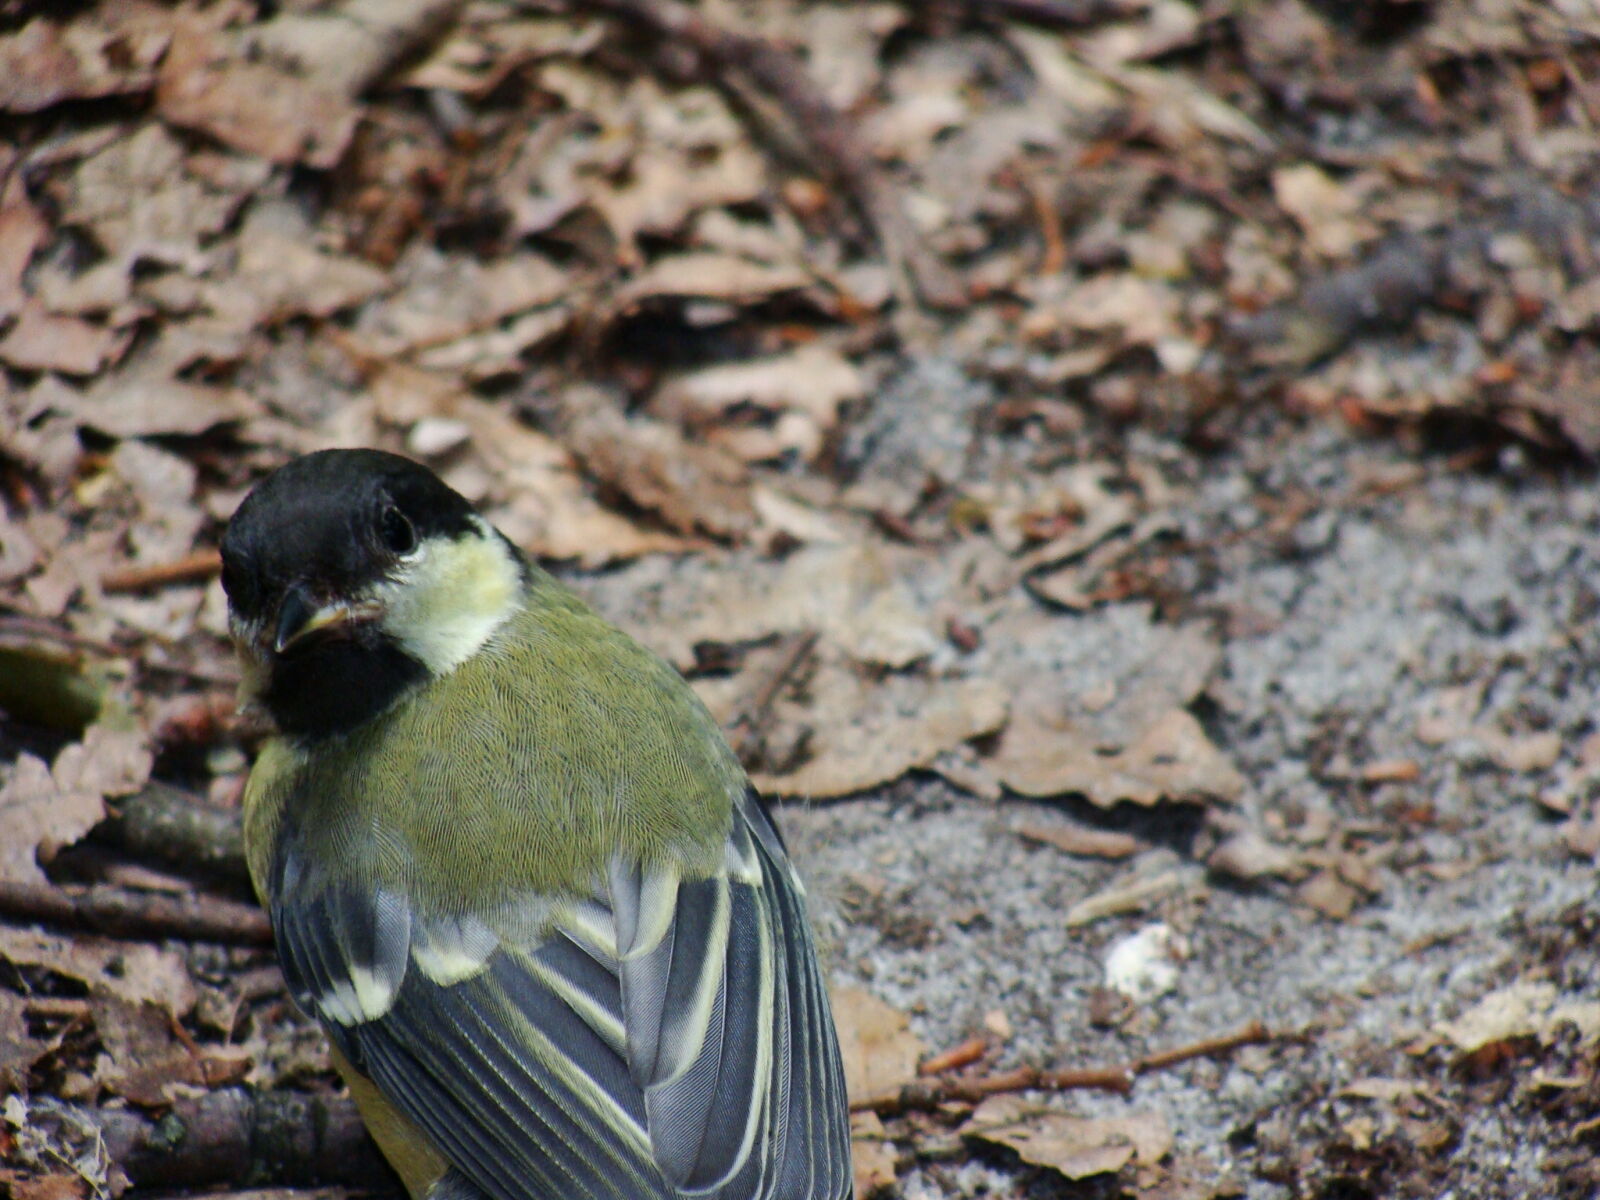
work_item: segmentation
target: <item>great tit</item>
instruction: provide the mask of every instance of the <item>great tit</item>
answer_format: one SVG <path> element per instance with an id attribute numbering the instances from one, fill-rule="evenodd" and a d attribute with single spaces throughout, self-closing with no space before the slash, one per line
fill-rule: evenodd
<path id="1" fill-rule="evenodd" d="M 243 673 L 242 696 L 276 726 L 257 758 L 243 799 L 249 869 L 273 925 L 284 974 L 298 1003 L 319 1019 L 370 1130 L 416 1200 L 669 1200 L 838 1200 L 852 1194 L 847 1108 L 838 1046 L 799 883 L 776 828 L 715 723 L 680 675 L 533 563 L 426 467 L 376 450 L 333 450 L 292 460 L 255 487 L 233 516 L 222 543 L 223 581 Z"/>

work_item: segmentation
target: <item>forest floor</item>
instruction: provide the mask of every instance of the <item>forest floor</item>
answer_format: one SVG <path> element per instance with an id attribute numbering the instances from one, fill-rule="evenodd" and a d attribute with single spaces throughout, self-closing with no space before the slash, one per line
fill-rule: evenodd
<path id="1" fill-rule="evenodd" d="M 238 794 L 263 730 L 238 713 L 215 546 L 248 486 L 293 454 L 334 445 L 377 445 L 422 458 L 607 614 L 685 671 L 779 810 L 826 946 L 855 1112 L 858 1192 L 908 1197 L 1586 1198 L 1600 1193 L 1600 489 L 1600 15 L 1588 1 L 1000 0 L 840 5 L 783 0 L 436 0 L 27 4 L 0 4 L 0 1192 L 25 1200 L 194 1192 L 395 1195 L 330 1073 L 319 1033 L 287 1000 L 238 860 Z"/>

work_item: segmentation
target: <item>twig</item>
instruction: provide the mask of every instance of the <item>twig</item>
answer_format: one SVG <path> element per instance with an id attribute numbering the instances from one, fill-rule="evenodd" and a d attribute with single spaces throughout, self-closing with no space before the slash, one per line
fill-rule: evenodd
<path id="1" fill-rule="evenodd" d="M 244 857 L 241 813 L 235 810 L 212 807 L 190 792 L 153 782 L 134 795 L 115 803 L 112 817 L 98 828 L 101 834 L 135 856 L 159 861 L 186 874 L 248 882 L 249 876 Z"/>
<path id="2" fill-rule="evenodd" d="M 231 1184 L 298 1186 L 346 1184 L 374 1191 L 388 1191 L 393 1176 L 367 1135 L 352 1101 L 341 1097 L 295 1092 L 260 1092 L 234 1086 L 177 1102 L 165 1116 L 153 1117 L 128 1108 L 81 1108 L 54 1103 L 32 1105 L 28 1115 L 29 1127 L 49 1131 L 58 1124 L 69 1136 L 98 1131 L 107 1157 L 138 1188 L 195 1189 Z"/>
<path id="3" fill-rule="evenodd" d="M 1131 1069 L 1137 1075 L 1163 1069 L 1193 1059 L 1223 1054 L 1244 1046 L 1267 1043 L 1276 1039 L 1261 1021 L 1254 1021 L 1232 1034 L 1199 1041 L 1148 1055 L 1136 1060 Z"/>
<path id="4" fill-rule="evenodd" d="M 101 580 L 102 590 L 108 594 L 146 591 L 174 585 L 208 581 L 220 572 L 220 559 L 216 550 L 202 550 L 171 562 L 124 568 L 107 573 Z"/>
<path id="5" fill-rule="evenodd" d="M 79 893 L 52 885 L 0 880 L 0 916 L 59 925 L 125 939 L 169 938 L 252 946 L 271 945 L 272 932 L 265 914 L 250 905 L 200 894 L 181 897 L 132 891 L 100 883 Z"/>
<path id="6" fill-rule="evenodd" d="M 814 630 L 792 636 L 785 653 L 740 711 L 732 725 L 729 735 L 740 758 L 748 762 L 759 747 L 762 729 L 777 695 L 815 650 L 819 636 Z"/>
<path id="7" fill-rule="evenodd" d="M 974 1037 L 949 1050 L 933 1056 L 918 1065 L 918 1075 L 933 1076 L 971 1065 L 983 1058 L 988 1046 L 986 1039 L 979 1037 Z"/>
<path id="8" fill-rule="evenodd" d="M 964 289 L 951 271 L 927 250 L 905 212 L 898 195 L 857 138 L 850 121 L 823 96 L 794 56 L 765 40 L 721 29 L 678 0 L 581 0 L 587 7 L 611 14 L 672 48 L 690 50 L 719 76 L 742 75 L 773 100 L 797 129 L 817 167 L 834 177 L 875 230 L 904 302 L 919 297 L 934 308 L 957 308 L 966 301 Z"/>
<path id="9" fill-rule="evenodd" d="M 851 1103 L 851 1111 L 872 1111 L 883 1117 L 913 1111 L 930 1111 L 950 1102 L 976 1103 L 991 1095 L 1028 1090 L 1057 1091 L 1088 1089 L 1129 1093 L 1137 1076 L 1193 1059 L 1223 1054 L 1240 1047 L 1275 1040 L 1275 1036 L 1258 1020 L 1231 1035 L 1208 1039 L 1139 1058 L 1124 1066 L 1046 1071 L 1028 1066 L 989 1076 L 947 1078 L 909 1083 L 896 1090 L 856 1100 Z"/>

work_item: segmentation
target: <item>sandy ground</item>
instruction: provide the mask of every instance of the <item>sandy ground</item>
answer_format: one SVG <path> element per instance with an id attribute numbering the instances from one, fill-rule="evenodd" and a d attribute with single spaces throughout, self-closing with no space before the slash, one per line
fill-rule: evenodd
<path id="1" fill-rule="evenodd" d="M 1284 884 L 1246 885 L 1205 870 L 1193 853 L 1212 840 L 1191 811 L 1101 813 L 1051 802 L 973 800 L 935 782 L 913 779 L 866 800 L 785 809 L 784 820 L 827 908 L 839 980 L 862 983 L 912 1015 L 913 1029 L 935 1049 L 981 1033 L 984 1014 L 1000 1008 L 1016 1030 L 999 1064 L 1087 1065 L 1230 1031 L 1255 1018 L 1306 1039 L 1143 1078 L 1128 1099 L 1077 1093 L 1055 1103 L 1085 1115 L 1157 1108 L 1171 1121 L 1179 1162 L 1204 1189 L 1231 1183 L 1252 1200 L 1304 1195 L 1589 1196 L 1582 1178 L 1556 1179 L 1584 1150 L 1568 1126 L 1529 1101 L 1526 1062 L 1475 1080 L 1442 1048 L 1419 1053 L 1433 1023 L 1456 1016 L 1493 988 L 1531 974 L 1592 997 L 1598 972 L 1591 931 L 1600 915 L 1593 864 L 1568 852 L 1556 820 L 1535 798 L 1554 776 L 1498 769 L 1471 735 L 1428 746 L 1417 737 L 1445 688 L 1482 688 L 1473 723 L 1510 731 L 1555 730 L 1569 749 L 1590 731 L 1600 658 L 1593 621 L 1600 566 L 1600 497 L 1588 477 L 1543 474 L 1513 451 L 1475 472 L 1424 456 L 1416 482 L 1388 496 L 1329 507 L 1362 479 L 1394 478 L 1416 459 L 1327 427 L 1281 427 L 1217 460 L 1155 446 L 1198 489 L 1186 532 L 1197 545 L 1227 545 L 1207 564 L 1191 563 L 1194 617 L 1220 629 L 1225 651 L 1208 718 L 1212 732 L 1251 780 L 1243 811 L 1220 816 L 1289 837 L 1323 832 L 1371 855 L 1376 890 L 1343 921 L 1312 914 Z M 1188 943 L 1173 991 L 1135 1010 L 1118 1031 L 1091 1027 L 1088 1009 L 1109 946 L 1158 919 Z M 905 1196 L 1084 1195 L 1083 1187 L 1045 1178 L 1016 1181 L 1004 1155 L 918 1167 L 905 1182 Z M 1119 865 L 1074 857 L 1020 839 L 1015 826 L 1064 814 L 1145 834 L 1154 848 Z M 1177 887 L 1144 911 L 1068 929 L 1062 916 L 1070 905 L 1129 876 L 1175 872 Z M 1370 1076 L 1412 1081 L 1433 1108 L 1442 1148 L 1415 1147 L 1384 1103 L 1334 1094 Z M 1292 530 L 1263 533 L 1263 500 L 1303 491 L 1319 501 Z M 1362 765 L 1406 758 L 1421 766 L 1415 781 L 1374 784 L 1356 778 Z M 1080 618 L 1085 645 L 1118 632 L 1114 609 Z"/>

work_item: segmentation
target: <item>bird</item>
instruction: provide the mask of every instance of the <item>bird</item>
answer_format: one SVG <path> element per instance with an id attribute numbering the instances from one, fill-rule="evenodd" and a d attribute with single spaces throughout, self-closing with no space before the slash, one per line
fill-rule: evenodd
<path id="1" fill-rule="evenodd" d="M 256 484 L 231 517 L 221 542 L 222 582 L 241 671 L 241 706 L 267 718 L 243 800 L 246 855 L 292 997 L 327 1031 L 331 1056 L 376 1141 L 415 1200 L 847 1200 L 853 1193 L 847 1105 L 838 1041 L 801 883 L 773 819 L 714 720 L 681 675 L 534 562 L 424 464 L 376 449 L 336 449 L 295 457 Z"/>

